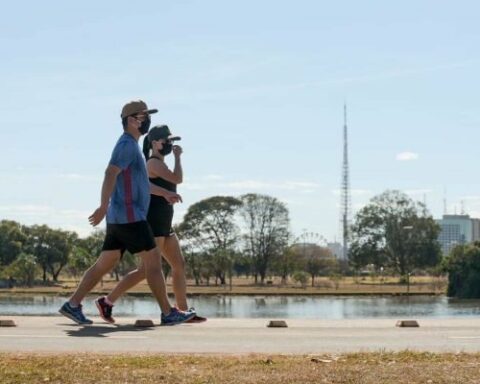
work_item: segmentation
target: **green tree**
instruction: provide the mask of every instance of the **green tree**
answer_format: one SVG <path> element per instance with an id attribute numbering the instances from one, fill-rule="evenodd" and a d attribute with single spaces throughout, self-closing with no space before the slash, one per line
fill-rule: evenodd
<path id="1" fill-rule="evenodd" d="M 442 264 L 444 271 L 448 272 L 448 283 L 447 294 L 449 297 L 464 298 L 480 298 L 480 242 L 476 242 L 468 245 L 459 245 L 453 248 L 448 256 L 444 260 Z"/>
<path id="2" fill-rule="evenodd" d="M 70 258 L 68 264 L 67 269 L 74 277 L 78 277 L 91 265 L 92 261 L 91 256 L 88 251 L 84 248 L 77 244 L 73 246 Z"/>
<path id="3" fill-rule="evenodd" d="M 299 283 L 303 287 L 301 288 L 306 288 L 308 280 L 308 274 L 304 271 L 297 271 L 292 274 L 292 278 L 294 282 Z"/>
<path id="4" fill-rule="evenodd" d="M 250 258 L 241 253 L 237 252 L 235 255 L 233 263 L 233 270 L 237 277 L 238 276 L 244 276 L 248 278 L 251 274 L 252 269 L 251 260 Z"/>
<path id="5" fill-rule="evenodd" d="M 27 238 L 20 224 L 14 221 L 6 220 L 2 220 L 0 223 L 0 265 L 7 265 L 16 259 L 18 255 L 22 252 L 25 241 L 26 242 Z"/>
<path id="6" fill-rule="evenodd" d="M 293 245 L 285 248 L 280 256 L 274 260 L 272 267 L 273 270 L 277 275 L 281 277 L 281 283 L 286 284 L 289 276 L 295 271 L 299 270 L 302 266 L 302 261 L 300 256 L 295 249 L 295 245 Z"/>
<path id="7" fill-rule="evenodd" d="M 215 258 L 215 277 L 220 280 L 220 284 L 225 284 L 228 271 L 228 266 L 231 265 L 231 259 L 236 244 L 238 229 L 234 219 L 234 215 L 241 203 L 237 198 L 225 196 L 216 196 L 205 199 L 190 206 L 182 222 L 178 227 L 180 237 L 183 243 L 187 243 L 188 248 L 197 253 L 204 254 L 208 254 Z"/>
<path id="8" fill-rule="evenodd" d="M 101 251 L 103 244 L 105 234 L 105 230 L 96 230 L 88 236 L 84 238 L 77 238 L 74 242 L 70 254 L 67 267 L 69 272 L 75 277 L 79 277 L 95 262 Z"/>
<path id="9" fill-rule="evenodd" d="M 89 256 L 90 263 L 88 264 L 91 265 L 97 259 L 101 252 L 105 236 L 105 231 L 97 229 L 97 230 L 93 231 L 90 235 L 84 238 L 80 238 L 77 240 L 77 244 L 84 249 L 85 249 Z"/>
<path id="10" fill-rule="evenodd" d="M 14 278 L 22 284 L 31 287 L 34 283 L 37 264 L 35 256 L 28 254 L 20 253 L 17 257 L 6 269 L 5 273 L 9 276 Z"/>
<path id="11" fill-rule="evenodd" d="M 58 277 L 63 268 L 67 265 L 71 252 L 78 239 L 78 235 L 74 232 L 52 229 L 45 225 L 32 225 L 34 226 L 24 228 L 27 234 L 27 250 L 36 257 L 37 261 L 42 269 L 43 275 L 43 281 L 47 281 L 47 273 L 49 273 L 54 281 L 58 281 Z"/>
<path id="12" fill-rule="evenodd" d="M 320 246 L 316 244 L 298 244 L 293 247 L 294 251 L 302 261 L 304 271 L 310 275 L 312 288 L 315 286 L 315 277 L 329 274 L 334 271 L 337 264 L 336 260 L 332 253 L 328 248 Z"/>
<path id="13" fill-rule="evenodd" d="M 253 261 L 255 282 L 258 283 L 258 276 L 260 276 L 260 281 L 263 285 L 268 270 L 272 265 L 274 259 L 282 256 L 288 244 L 289 232 L 289 213 L 286 205 L 275 198 L 270 196 L 257 194 L 246 194 L 241 197 L 242 205 L 240 210 L 240 214 L 244 222 L 244 252 L 251 257 Z"/>
<path id="14" fill-rule="evenodd" d="M 408 277 L 414 268 L 422 268 L 437 265 L 440 260 L 441 253 L 439 244 L 437 240 L 440 228 L 422 203 L 415 202 L 406 195 L 398 191 L 387 191 L 382 194 L 373 198 L 368 205 L 363 208 L 357 213 L 352 230 L 352 241 L 349 256 L 350 261 L 354 267 L 359 268 L 372 263 L 376 268 L 385 267 L 390 268 L 401 276 Z"/>

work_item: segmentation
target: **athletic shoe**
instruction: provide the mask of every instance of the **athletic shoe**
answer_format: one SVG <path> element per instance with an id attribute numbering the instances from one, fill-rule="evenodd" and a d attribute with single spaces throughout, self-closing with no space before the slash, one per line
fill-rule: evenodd
<path id="1" fill-rule="evenodd" d="M 105 299 L 107 298 L 104 296 L 95 300 L 95 303 L 99 312 L 101 318 L 105 321 L 111 324 L 115 323 L 115 321 L 113 317 L 112 318 L 112 313 L 113 305 L 108 304 Z"/>
<path id="2" fill-rule="evenodd" d="M 198 316 L 194 307 L 192 307 L 188 309 L 188 312 L 195 313 L 195 316 L 191 319 L 186 322 L 190 323 L 199 323 L 207 321 L 207 319 L 206 317 Z"/>
<path id="3" fill-rule="evenodd" d="M 161 324 L 162 326 L 166 326 L 180 324 L 186 322 L 194 317 L 196 314 L 191 312 L 187 312 L 181 311 L 176 308 L 173 307 L 168 315 L 161 314 Z"/>
<path id="4" fill-rule="evenodd" d="M 199 316 L 195 314 L 195 316 L 186 322 L 189 323 L 200 323 L 208 321 L 206 317 Z"/>
<path id="5" fill-rule="evenodd" d="M 78 305 L 77 307 L 72 307 L 68 301 L 66 301 L 59 310 L 60 313 L 65 316 L 69 318 L 78 324 L 82 325 L 93 324 L 93 321 L 85 317 L 82 311 L 82 305 Z"/>

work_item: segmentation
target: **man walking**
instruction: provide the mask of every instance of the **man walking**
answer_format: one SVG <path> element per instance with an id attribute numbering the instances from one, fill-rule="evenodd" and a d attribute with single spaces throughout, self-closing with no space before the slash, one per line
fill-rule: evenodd
<path id="1" fill-rule="evenodd" d="M 64 303 L 59 312 L 79 324 L 92 324 L 92 321 L 83 315 L 81 302 L 90 290 L 117 264 L 125 250 L 135 253 L 142 259 L 148 284 L 160 307 L 162 325 L 175 325 L 189 320 L 195 316 L 195 312 L 183 312 L 171 306 L 167 297 L 165 281 L 161 265 L 161 257 L 157 250 L 153 234 L 146 220 L 150 199 L 150 193 L 164 197 L 173 204 L 180 199 L 179 195 L 150 183 L 148 178 L 144 160 L 138 144 L 138 139 L 148 132 L 150 124 L 150 114 L 159 112 L 155 109 L 149 109 L 142 100 L 128 102 L 123 108 L 121 114 L 124 132 L 117 142 L 114 149 L 103 180 L 100 205 L 88 219 L 93 226 L 98 225 L 106 215 L 107 227 L 106 234 L 101 254 L 95 263 L 85 273 L 73 295 Z"/>

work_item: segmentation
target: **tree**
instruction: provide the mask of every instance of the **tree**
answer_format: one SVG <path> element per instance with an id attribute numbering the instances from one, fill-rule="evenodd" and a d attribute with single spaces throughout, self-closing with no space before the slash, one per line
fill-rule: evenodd
<path id="1" fill-rule="evenodd" d="M 302 287 L 302 288 L 306 288 L 308 280 L 308 275 L 306 272 L 302 271 L 297 271 L 293 273 L 292 278 L 296 283 L 300 283 Z"/>
<path id="2" fill-rule="evenodd" d="M 73 276 L 78 277 L 91 265 L 91 256 L 86 249 L 77 244 L 73 247 L 68 265 L 68 270 Z"/>
<path id="3" fill-rule="evenodd" d="M 235 272 L 236 276 L 244 276 L 248 278 L 251 274 L 252 267 L 250 258 L 239 252 L 235 254 L 233 265 L 233 271 Z"/>
<path id="4" fill-rule="evenodd" d="M 406 195 L 398 191 L 387 191 L 382 194 L 373 198 L 368 205 L 359 211 L 355 218 L 355 222 L 352 228 L 352 242 L 349 255 L 350 262 L 357 269 L 372 263 L 376 268 L 385 267 L 391 268 L 402 276 L 408 278 L 413 269 L 437 265 L 441 257 L 440 247 L 437 240 L 440 229 L 423 204 L 413 201 Z"/>
<path id="5" fill-rule="evenodd" d="M 28 252 L 35 256 L 43 272 L 43 281 L 47 281 L 47 273 L 51 274 L 53 280 L 57 281 L 60 273 L 63 268 L 68 262 L 70 254 L 78 238 L 77 234 L 73 232 L 60 230 L 52 229 L 45 225 L 34 225 L 30 227 L 24 227 L 27 234 L 27 244 Z"/>
<path id="6" fill-rule="evenodd" d="M 453 248 L 448 256 L 444 260 L 442 264 L 444 271 L 448 272 L 448 283 L 447 296 L 459 298 L 480 298 L 480 242 L 476 242 L 468 245 L 459 245 Z"/>
<path id="7" fill-rule="evenodd" d="M 234 221 L 234 214 L 241 205 L 241 201 L 233 197 L 223 196 L 215 196 L 210 198 L 205 199 L 190 206 L 182 222 L 178 227 L 180 237 L 184 243 L 188 243 L 187 246 L 193 253 L 208 254 L 215 258 L 215 277 L 220 280 L 220 284 L 225 284 L 226 275 L 228 271 L 227 267 L 231 264 L 231 258 L 236 244 L 238 229 Z"/>
<path id="8" fill-rule="evenodd" d="M 275 198 L 267 195 L 251 194 L 241 196 L 242 206 L 240 210 L 240 214 L 244 221 L 245 227 L 245 232 L 244 236 L 245 244 L 245 253 L 251 257 L 253 261 L 255 282 L 258 283 L 258 275 L 262 284 L 263 284 L 269 267 L 271 267 L 272 261 L 277 257 L 281 257 L 288 243 L 289 231 L 289 213 L 286 205 Z"/>
<path id="9" fill-rule="evenodd" d="M 275 272 L 281 277 L 281 284 L 286 284 L 289 276 L 295 271 L 299 270 L 302 266 L 302 261 L 298 254 L 295 250 L 295 245 L 291 245 L 293 246 L 286 247 L 280 256 L 274 260 L 272 267 Z"/>
<path id="10" fill-rule="evenodd" d="M 91 265 L 96 260 L 101 253 L 105 236 L 105 231 L 97 229 L 98 230 L 93 231 L 90 235 L 85 238 L 79 238 L 76 243 L 81 247 L 86 250 L 89 256 L 90 263 L 88 264 Z"/>
<path id="11" fill-rule="evenodd" d="M 0 265 L 7 265 L 16 259 L 18 255 L 22 252 L 23 246 L 27 238 L 20 224 L 14 221 L 2 220 L 0 223 Z"/>
<path id="12" fill-rule="evenodd" d="M 29 287 L 33 286 L 37 264 L 34 256 L 29 254 L 20 253 L 17 257 L 6 269 L 5 273 L 9 276 L 14 278 L 21 283 Z"/>
<path id="13" fill-rule="evenodd" d="M 316 244 L 297 244 L 293 246 L 293 251 L 298 255 L 297 257 L 302 260 L 304 270 L 310 275 L 312 288 L 315 286 L 315 277 L 322 275 L 327 275 L 333 271 L 336 265 L 336 260 L 329 248 L 320 246 Z"/>

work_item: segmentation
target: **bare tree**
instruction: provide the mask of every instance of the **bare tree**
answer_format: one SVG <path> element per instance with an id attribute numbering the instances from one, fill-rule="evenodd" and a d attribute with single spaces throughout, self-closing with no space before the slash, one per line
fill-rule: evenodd
<path id="1" fill-rule="evenodd" d="M 282 255 L 288 243 L 289 229 L 289 213 L 286 205 L 275 198 L 270 196 L 257 194 L 246 194 L 241 197 L 242 205 L 240 210 L 240 214 L 244 221 L 245 226 L 244 228 L 245 232 L 244 239 L 245 253 L 251 257 L 253 261 L 255 282 L 258 283 L 258 276 L 260 277 L 260 281 L 263 285 L 268 270 L 275 258 Z"/>

